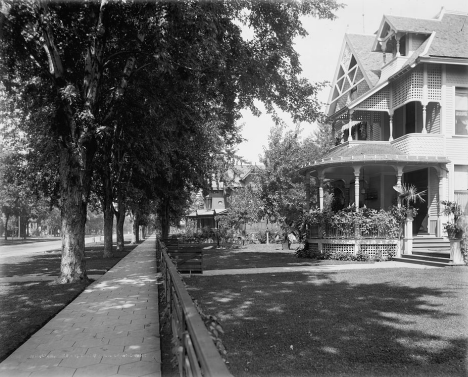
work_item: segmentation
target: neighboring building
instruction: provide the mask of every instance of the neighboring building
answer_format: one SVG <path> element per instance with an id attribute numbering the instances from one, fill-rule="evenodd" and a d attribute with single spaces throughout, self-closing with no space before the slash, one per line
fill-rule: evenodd
<path id="1" fill-rule="evenodd" d="M 202 193 L 197 193 L 199 205 L 198 209 L 188 215 L 187 218 L 196 221 L 197 229 L 201 229 L 205 227 L 214 228 L 218 228 L 215 220 L 215 216 L 225 214 L 228 207 L 227 198 L 236 188 L 243 187 L 250 185 L 257 170 L 262 168 L 262 165 L 256 165 L 239 163 L 227 171 L 225 179 L 213 179 L 210 190 L 207 195 L 203 197 Z"/>
<path id="2" fill-rule="evenodd" d="M 345 35 L 329 99 L 327 113 L 336 136 L 342 142 L 319 161 L 314 161 L 300 170 L 307 177 L 306 184 L 310 184 L 310 176 L 318 177 L 320 202 L 323 209 L 323 181 L 332 180 L 335 197 L 343 207 L 354 203 L 377 209 L 385 209 L 396 203 L 397 193 L 392 187 L 402 183 L 413 184 L 420 190 L 427 190 L 426 203 L 420 207 L 415 232 L 443 236 L 441 200 L 456 200 L 468 214 L 468 14 L 443 10 L 433 19 L 426 19 L 384 16 L 376 35 Z"/>

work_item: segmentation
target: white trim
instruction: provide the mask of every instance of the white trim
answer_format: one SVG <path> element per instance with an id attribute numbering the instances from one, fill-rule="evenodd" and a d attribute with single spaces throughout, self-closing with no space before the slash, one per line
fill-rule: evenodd
<path id="1" fill-rule="evenodd" d="M 424 50 L 419 56 L 419 57 L 427 55 L 429 49 L 433 41 L 436 34 L 436 32 L 432 32 L 430 36 L 427 41 L 428 41 L 426 46 Z"/>
<path id="2" fill-rule="evenodd" d="M 344 36 L 342 44 L 338 59 L 339 59 L 335 69 L 334 79 L 333 79 L 331 88 L 325 111 L 328 117 L 329 115 L 330 117 L 329 111 L 330 113 L 330 107 L 333 102 L 332 103 L 333 93 L 334 93 L 336 84 L 338 80 L 338 76 L 339 70 L 341 67 L 341 63 L 344 50 L 347 42 L 346 39 L 346 35 Z"/>
<path id="3" fill-rule="evenodd" d="M 353 89 L 359 84 L 366 79 L 364 78 L 362 79 L 354 85 L 350 86 L 346 91 L 342 93 L 338 96 L 332 101 L 331 100 L 330 105 L 337 101 L 339 99 L 344 95 L 346 94 Z"/>

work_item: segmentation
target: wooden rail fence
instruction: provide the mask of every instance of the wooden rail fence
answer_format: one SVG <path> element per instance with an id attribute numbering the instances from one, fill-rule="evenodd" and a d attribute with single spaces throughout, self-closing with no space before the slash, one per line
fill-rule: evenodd
<path id="1" fill-rule="evenodd" d="M 218 351 L 205 325 L 184 285 L 175 265 L 172 261 L 168 253 L 167 248 L 160 240 L 157 240 L 157 252 L 160 253 L 161 267 L 165 294 L 164 297 L 170 309 L 170 313 L 172 334 L 177 341 L 177 358 L 180 376 L 228 377 L 232 377 Z"/>

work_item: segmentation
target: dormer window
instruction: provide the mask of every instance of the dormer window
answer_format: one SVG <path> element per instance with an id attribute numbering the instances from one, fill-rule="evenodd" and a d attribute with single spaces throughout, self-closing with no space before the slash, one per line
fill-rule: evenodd
<path id="1" fill-rule="evenodd" d="M 407 39 L 406 35 L 400 38 L 399 48 L 400 56 L 406 56 L 407 54 Z"/>

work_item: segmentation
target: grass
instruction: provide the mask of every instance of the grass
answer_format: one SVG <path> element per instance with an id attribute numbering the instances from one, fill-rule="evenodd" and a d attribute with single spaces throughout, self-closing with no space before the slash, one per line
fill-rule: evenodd
<path id="1" fill-rule="evenodd" d="M 201 305 L 205 313 L 215 315 L 221 320 L 225 333 L 222 338 L 227 349 L 231 372 L 235 376 L 465 376 L 468 372 L 467 364 L 468 336 L 468 276 L 466 266 L 425 270 L 397 269 L 358 270 L 321 273 L 287 273 L 204 277 L 194 276 L 185 278 L 190 293 Z M 270 255 L 266 254 L 265 263 L 269 263 Z"/>
<path id="2" fill-rule="evenodd" d="M 82 292 L 88 285 L 80 284 L 52 285 L 50 281 L 35 281 L 33 277 L 29 282 L 0 282 L 0 362 L 3 360 Z M 20 276 L 32 274 L 43 276 L 58 276 L 60 271 L 60 253 L 54 252 L 45 254 L 37 254 L 27 257 L 21 256 L 4 258 L 2 266 L 2 277 Z M 112 267 L 132 250 L 137 245 L 126 245 L 123 252 L 114 252 L 114 258 L 102 259 L 103 248 L 102 244 L 95 244 L 86 247 L 87 275 L 102 275 Z"/>
<path id="3" fill-rule="evenodd" d="M 218 249 L 215 247 L 211 249 L 205 249 L 203 253 L 203 270 L 233 269 L 255 268 L 270 267 L 314 266 L 319 265 L 331 265 L 355 263 L 372 263 L 370 262 L 356 262 L 329 260 L 322 260 L 300 259 L 295 256 L 295 250 L 298 245 L 291 245 L 291 250 L 282 250 L 281 244 L 252 244 L 244 246 L 236 245 L 231 245 Z"/>
<path id="4" fill-rule="evenodd" d="M 34 237 L 20 238 L 14 237 L 16 238 L 8 237 L 7 241 L 3 238 L 0 238 L 0 246 L 13 245 L 25 244 L 39 242 L 41 242 L 60 241 L 60 237 L 47 236 L 49 237 Z"/>

